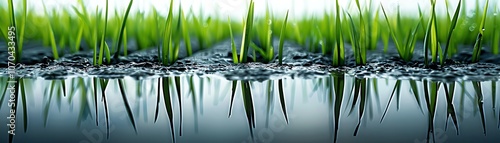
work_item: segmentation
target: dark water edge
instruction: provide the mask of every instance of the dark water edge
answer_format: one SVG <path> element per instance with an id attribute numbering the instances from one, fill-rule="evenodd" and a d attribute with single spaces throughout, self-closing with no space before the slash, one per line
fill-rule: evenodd
<path id="1" fill-rule="evenodd" d="M 269 63 L 263 63 L 259 54 L 254 58 L 258 60 L 253 62 L 253 56 L 248 57 L 252 62 L 245 64 L 233 64 L 229 41 L 224 41 L 206 50 L 195 49 L 194 55 L 188 57 L 186 51 L 181 50 L 179 54 L 180 59 L 175 63 L 169 66 L 164 66 L 159 63 L 156 48 L 140 51 L 134 48 L 134 42 L 130 42 L 130 54 L 125 57 L 121 57 L 118 63 L 96 67 L 92 65 L 92 51 L 84 51 L 74 54 L 67 54 L 58 60 L 53 60 L 50 48 L 41 48 L 42 46 L 36 44 L 26 45 L 21 64 L 17 65 L 16 74 L 20 77 L 29 78 L 62 79 L 68 77 L 86 77 L 121 78 L 128 76 L 138 78 L 158 77 L 188 74 L 198 75 L 211 74 L 220 76 L 230 80 L 244 80 L 261 81 L 286 77 L 308 78 L 328 75 L 332 72 L 342 72 L 352 76 L 361 77 L 371 77 L 420 80 L 427 79 L 441 81 L 452 81 L 465 80 L 480 81 L 497 80 L 500 76 L 500 56 L 491 54 L 487 48 L 483 48 L 481 55 L 481 61 L 477 63 L 469 63 L 472 56 L 472 46 L 468 45 L 459 46 L 460 51 L 442 66 L 434 64 L 426 68 L 423 63 L 423 53 L 421 44 L 417 44 L 412 61 L 406 63 L 400 59 L 392 44 L 386 54 L 382 49 L 374 51 L 369 51 L 367 57 L 368 61 L 367 65 L 356 66 L 350 45 L 346 43 L 346 66 L 338 67 L 331 66 L 332 60 L 331 56 L 310 52 L 291 42 L 285 42 L 283 65 L 279 66 L 276 58 Z M 0 60 L 0 76 L 8 76 L 7 69 L 7 58 Z M 7 57 L 6 48 L 0 48 L 0 56 Z"/>
<path id="2" fill-rule="evenodd" d="M 128 77 L 124 79 L 106 79 L 82 77 L 69 78 L 64 80 L 22 79 L 26 94 L 18 99 L 15 142 L 172 142 L 174 138 L 178 142 L 367 142 L 500 142 L 500 113 L 498 109 L 500 105 L 498 81 L 467 81 L 445 82 L 422 80 L 403 80 L 376 78 L 358 78 L 341 74 L 314 78 L 290 78 L 261 81 L 231 81 L 214 75 L 153 78 L 138 80 Z M 172 106 L 172 117 L 168 116 L 163 92 L 169 90 Z M 0 110 L 0 115 L 5 117 L 9 116 L 6 104 L 7 97 L 5 95 Z M 21 98 L 26 96 L 27 114 L 23 112 Z M 106 80 L 110 83 L 105 88 L 103 97 L 100 81 Z M 0 135 L 0 142 L 7 142 L 7 133 Z M 0 131 L 7 131 L 7 126 L 0 126 Z M 248 89 L 252 96 L 242 94 Z M 6 87 L 6 82 L 1 82 L 0 88 Z M 127 113 L 127 104 L 130 108 L 131 116 Z M 25 115 L 27 119 L 27 126 L 23 123 Z M 236 82 L 233 101 L 233 86 Z M 437 92 L 431 91 L 435 85 Z M 105 120 L 108 112 L 109 122 Z M 174 120 L 171 128 L 170 119 Z M 254 121 L 255 127 L 249 126 Z M 8 80 L 4 76 L 1 81 Z M 26 126 L 27 132 L 22 131 Z M 172 128 L 175 132 L 172 137 Z"/>

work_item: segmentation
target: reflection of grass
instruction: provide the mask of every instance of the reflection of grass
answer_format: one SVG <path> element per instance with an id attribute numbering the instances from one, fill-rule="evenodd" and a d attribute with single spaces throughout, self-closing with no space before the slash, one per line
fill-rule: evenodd
<path id="1" fill-rule="evenodd" d="M 434 132 L 439 116 L 446 115 L 445 129 L 448 128 L 448 121 L 452 122 L 458 135 L 459 129 L 459 121 L 464 119 L 462 114 L 472 114 L 464 112 L 464 108 L 475 109 L 471 112 L 480 114 L 483 131 L 486 132 L 487 117 L 489 112 L 489 104 L 483 104 L 483 99 L 488 98 L 480 82 L 462 82 L 468 84 L 438 82 L 434 81 L 412 81 L 407 82 L 400 80 L 394 81 L 394 87 L 389 91 L 380 93 L 391 93 L 388 99 L 387 105 L 380 105 L 377 93 L 373 94 L 376 88 L 383 88 L 376 81 L 372 84 L 371 79 L 352 79 L 342 74 L 334 74 L 330 77 L 313 80 L 314 85 L 304 93 L 309 95 L 304 98 L 320 98 L 328 103 L 329 115 L 332 124 L 330 130 L 335 136 L 331 136 L 336 143 L 341 125 L 340 119 L 358 111 L 358 121 L 354 128 L 354 135 L 360 132 L 361 123 L 371 119 L 372 114 L 378 115 L 372 110 L 380 106 L 387 106 L 382 116 L 394 114 L 396 110 L 389 112 L 389 106 L 393 100 L 398 100 L 405 105 L 412 105 L 407 103 L 416 103 L 419 109 L 426 108 L 425 113 L 428 120 L 428 140 L 438 134 Z M 107 135 L 109 139 L 109 126 L 110 118 L 108 104 L 110 90 L 118 91 L 118 99 L 125 102 L 121 103 L 125 108 L 130 124 L 137 133 L 138 123 L 137 113 L 132 115 L 133 109 L 130 105 L 131 94 L 127 94 L 127 89 L 136 88 L 141 89 L 149 84 L 138 84 L 130 84 L 121 79 L 110 83 L 108 79 L 93 78 L 89 79 L 78 78 L 68 80 L 68 96 L 64 96 L 67 84 L 61 80 L 49 81 L 47 85 L 43 87 L 45 95 L 42 107 L 42 121 L 49 126 L 49 116 L 56 114 L 55 110 L 66 109 L 60 103 L 67 100 L 78 105 L 78 125 L 88 117 L 95 119 L 105 118 L 106 123 Z M 243 106 L 244 112 L 251 135 L 254 136 L 257 120 L 256 116 L 261 112 L 266 113 L 267 117 L 274 115 L 282 116 L 286 122 L 293 119 L 288 118 L 290 103 L 285 104 L 288 93 L 295 83 L 284 82 L 288 80 L 282 80 L 268 81 L 263 90 L 267 95 L 264 100 L 259 100 L 255 90 L 259 90 L 253 81 L 228 81 L 233 84 L 227 89 L 232 89 L 230 100 L 230 115 L 233 106 Z M 177 94 L 179 104 L 185 98 L 191 98 L 195 117 L 202 114 L 196 110 L 203 108 L 201 104 L 201 96 L 203 87 L 198 87 L 196 77 L 168 77 L 160 78 L 152 85 L 157 88 L 156 106 L 154 118 L 156 122 L 160 113 L 160 102 L 163 100 L 167 117 L 169 121 L 173 140 L 175 141 L 175 126 L 182 124 L 185 119 L 179 116 L 179 122 L 174 121 L 177 115 L 176 110 L 181 115 L 185 115 L 186 110 L 180 110 L 181 106 L 177 107 L 173 106 L 175 98 L 173 94 Z M 25 132 L 28 128 L 28 116 L 32 119 L 39 119 L 34 115 L 28 114 L 27 109 L 31 108 L 27 98 L 34 97 L 28 95 L 30 87 L 37 83 L 26 79 L 19 79 L 18 90 L 21 98 L 17 101 L 23 104 L 24 111 L 23 119 L 25 126 Z M 105 117 L 92 116 L 94 109 L 98 112 L 104 109 L 98 109 L 92 102 L 96 104 L 104 103 Z M 496 91 L 496 84 L 492 84 L 491 99 L 494 107 L 497 102 Z M 244 105 L 233 105 L 234 99 L 241 95 Z M 345 85 L 352 86 L 349 81 L 353 81 L 351 92 L 344 92 Z M 473 88 L 475 95 L 468 95 L 464 88 Z M 463 103 L 463 97 L 474 102 L 469 106 Z M 265 102 L 265 110 L 260 110 L 259 102 Z M 220 86 L 221 82 L 210 79 L 213 85 Z M 271 112 L 278 105 L 282 113 Z M 405 86 L 409 89 L 408 93 L 413 92 L 413 95 L 405 95 Z M 189 93 L 184 91 L 185 96 L 180 96 L 180 92 L 189 88 Z M 341 114 L 341 108 L 348 110 L 348 114 Z M 111 84 L 117 85 L 118 89 L 109 89 Z M 438 98 L 446 99 L 446 103 L 438 102 Z M 152 93 L 142 90 L 137 94 Z M 146 96 L 137 95 L 137 100 Z M 458 87 L 463 85 L 461 94 Z M 100 93 L 103 100 L 97 99 Z M 195 118 L 195 131 L 198 125 Z M 0 81 L 4 81 L 8 78 L 0 78 Z M 442 112 L 438 109 L 446 109 L 446 112 Z M 7 98 L 2 93 L 3 101 Z M 4 89 L 5 85 L 1 84 L 0 88 Z M 403 101 L 407 97 L 411 101 Z M 183 130 L 179 128 L 179 136 Z M 241 94 L 236 92 L 239 87 Z M 342 126 L 350 127 L 343 123 Z M 6 89 L 0 92 L 6 93 Z M 183 84 L 188 86 L 182 88 Z M 420 101 L 421 97 L 426 99 Z M 214 94 L 219 94 L 216 90 Z M 305 86 L 308 84 L 300 83 Z M 135 108 L 139 108 L 138 104 Z"/>

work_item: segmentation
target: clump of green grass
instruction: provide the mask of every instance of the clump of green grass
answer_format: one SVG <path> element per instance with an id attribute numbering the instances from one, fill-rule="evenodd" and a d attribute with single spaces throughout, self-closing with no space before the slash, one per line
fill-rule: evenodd
<path id="1" fill-rule="evenodd" d="M 387 14 L 384 7 L 382 6 L 381 5 L 384 16 L 389 27 L 390 34 L 398 52 L 399 56 L 405 61 L 411 61 L 413 57 L 413 54 L 415 47 L 417 35 L 416 35 L 421 23 L 419 22 L 415 25 L 402 24 L 401 17 L 399 14 L 399 7 L 398 10 L 398 14 L 396 18 L 396 20 L 392 20 L 388 18 Z M 395 24 L 391 24 L 390 20 L 391 21 L 395 21 L 397 22 Z"/>
<path id="2" fill-rule="evenodd" d="M 326 55 L 331 55 L 333 66 L 345 66 L 345 44 L 350 43 L 354 53 L 355 60 L 357 65 L 366 64 L 368 53 L 383 47 L 378 47 L 379 41 L 384 43 L 384 51 L 388 51 L 392 42 L 400 57 L 405 61 L 410 61 L 415 50 L 416 43 L 423 42 L 425 52 L 423 61 L 427 66 L 430 62 L 443 64 L 459 51 L 458 45 L 475 45 L 474 56 L 472 62 L 480 61 L 480 48 L 484 45 L 490 46 L 494 54 L 499 54 L 500 29 L 497 25 L 500 21 L 498 4 L 494 5 L 493 10 L 485 10 L 479 0 L 476 0 L 475 7 L 467 6 L 460 1 L 456 7 L 451 5 L 451 1 L 446 0 L 444 4 L 436 4 L 436 0 L 429 0 L 431 8 L 428 12 L 419 9 L 418 17 L 404 16 L 398 11 L 395 15 L 388 11 L 386 6 L 372 4 L 373 0 L 366 3 L 355 1 L 353 9 L 341 6 L 337 0 L 332 9 L 326 10 L 321 14 L 309 15 L 289 20 L 286 16 L 284 21 L 272 13 L 270 6 L 266 7 L 265 15 L 261 17 L 254 14 L 255 5 L 251 1 L 244 21 L 227 21 L 217 15 L 211 15 L 195 14 L 192 10 L 184 11 L 179 7 L 178 12 L 173 10 L 173 1 L 169 4 L 168 15 L 164 16 L 158 14 L 158 10 L 154 8 L 147 12 L 131 12 L 132 0 L 125 11 L 117 10 L 109 13 L 107 4 L 93 10 L 86 10 L 84 0 L 79 0 L 77 5 L 70 8 L 54 9 L 44 9 L 44 15 L 36 14 L 25 5 L 22 13 L 14 15 L 15 4 L 11 3 L 6 7 L 0 6 L 0 16 L 11 19 L 11 23 L 0 23 L 0 32 L 3 38 L 8 41 L 7 27 L 14 22 L 13 18 L 18 20 L 16 33 L 18 45 L 16 53 L 19 60 L 22 54 L 24 42 L 41 41 L 47 46 L 51 48 L 55 59 L 60 57 L 67 52 L 74 53 L 86 50 L 93 52 L 93 64 L 97 66 L 111 63 L 112 59 L 117 60 L 119 56 L 127 56 L 130 41 L 135 41 L 138 50 L 142 50 L 154 47 L 158 48 L 158 61 L 167 66 L 173 64 L 180 57 L 179 50 L 187 50 L 187 56 L 193 55 L 195 48 L 202 49 L 210 48 L 214 43 L 236 36 L 242 35 L 242 44 L 238 55 L 234 43 L 230 47 L 233 53 L 233 63 L 245 63 L 252 54 L 255 60 L 258 53 L 262 58 L 262 62 L 270 62 L 276 58 L 273 38 L 279 36 L 280 44 L 285 41 L 294 42 L 313 52 L 320 52 Z M 282 48 L 278 47 L 278 60 L 282 60 Z M 442 13 L 436 10 L 444 6 L 447 11 Z M 474 14 L 460 12 L 469 8 Z M 23 34 L 25 28 L 29 34 Z M 112 39 L 112 43 L 105 42 Z M 288 22 L 292 25 L 286 26 Z"/>

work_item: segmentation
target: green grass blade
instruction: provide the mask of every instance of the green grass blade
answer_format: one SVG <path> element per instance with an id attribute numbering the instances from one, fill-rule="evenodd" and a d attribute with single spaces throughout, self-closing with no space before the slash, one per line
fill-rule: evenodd
<path id="1" fill-rule="evenodd" d="M 461 4 L 462 2 L 463 1 L 459 0 L 459 2 L 456 8 L 451 24 L 450 28 L 448 32 L 447 41 L 446 46 L 444 50 L 444 58 L 442 58 L 442 61 L 447 59 L 449 49 L 451 40 L 452 39 L 452 35 L 456 27 L 458 20 L 461 8 Z M 440 63 L 443 65 L 443 62 Z"/>
<path id="2" fill-rule="evenodd" d="M 127 8 L 126 12 L 121 25 L 121 28 L 119 32 L 119 36 L 117 37 L 118 41 L 116 46 L 114 47 L 117 49 L 114 55 L 114 59 L 117 60 L 118 60 L 119 56 L 119 53 L 120 51 L 124 33 L 124 31 L 126 24 L 127 20 L 131 7 L 133 3 L 133 0 L 130 0 L 130 1 Z"/>
<path id="3" fill-rule="evenodd" d="M 231 47 L 232 53 L 233 63 L 237 64 L 238 62 L 239 64 L 238 54 L 237 56 L 237 51 L 235 43 L 233 34 L 232 30 L 231 21 L 228 15 L 228 23 L 230 35 L 231 43 Z"/>
<path id="4" fill-rule="evenodd" d="M 118 81 L 119 85 L 120 93 L 121 91 L 122 98 L 125 104 L 126 110 L 129 118 L 133 126 L 135 132 L 137 135 L 137 130 L 135 121 L 130 105 L 126 96 L 125 87 L 122 80 L 120 78 Z"/>
<path id="5" fill-rule="evenodd" d="M 8 3 L 10 15 L 9 14 L 10 18 L 10 27 L 14 27 L 14 30 L 17 26 L 16 24 L 16 20 L 14 6 L 13 6 L 14 4 L 12 0 L 8 0 Z M 18 42 L 18 38 L 16 37 L 13 40 L 13 41 L 16 45 Z M 20 60 L 20 56 L 18 56 L 18 59 L 17 57 L 15 61 L 17 64 Z M 14 31 L 16 36 L 17 34 L 18 36 L 17 31 Z M 18 47 L 18 45 L 13 46 L 17 49 Z M 8 41 L 7 39 L 6 41 Z"/>
<path id="6" fill-rule="evenodd" d="M 279 53 L 278 57 L 279 61 L 279 65 L 282 65 L 283 53 L 283 49 L 285 37 L 286 33 L 285 34 L 287 22 L 288 20 L 289 10 L 287 10 L 284 22 L 283 23 L 280 34 L 279 49 Z"/>
<path id="7" fill-rule="evenodd" d="M 55 39 L 55 36 L 54 31 L 52 27 L 52 22 L 51 24 L 50 20 L 49 18 L 48 31 L 49 29 L 48 33 L 49 33 L 50 44 L 52 48 L 52 52 L 55 60 L 59 59 L 59 56 L 57 46 Z M 45 4 L 46 3 L 42 3 L 44 8 L 45 14 L 46 15 L 48 16 L 49 14 L 47 11 Z"/>
<path id="8" fill-rule="evenodd" d="M 250 43 L 251 43 L 251 32 L 253 27 L 254 19 L 254 4 L 253 0 L 251 0 L 247 15 L 246 21 L 244 27 L 243 35 L 242 39 L 242 43 L 240 49 L 240 62 L 245 63 L 247 62 L 247 55 Z"/>
<path id="9" fill-rule="evenodd" d="M 478 62 L 480 58 L 481 51 L 483 38 L 485 29 L 485 25 L 487 14 L 488 7 L 489 3 L 489 0 L 487 0 L 486 3 L 483 13 L 481 22 L 480 27 L 479 33 L 476 39 L 476 42 L 474 46 L 472 60 L 473 63 Z"/>
<path id="10" fill-rule="evenodd" d="M 181 9 L 180 12 L 181 10 L 182 28 L 182 33 L 186 47 L 187 52 L 188 56 L 191 56 L 193 53 L 190 37 L 188 29 L 189 27 L 188 22 L 185 17 L 184 13 Z"/>
<path id="11" fill-rule="evenodd" d="M 110 55 L 109 51 L 109 47 L 107 47 L 107 44 L 105 45 L 106 42 L 105 41 L 106 34 L 108 22 L 108 0 L 106 0 L 105 16 L 104 23 L 104 29 L 101 36 L 100 45 L 100 50 L 99 54 L 98 65 L 102 65 L 103 59 L 104 49 L 106 49 L 106 57 L 108 61 L 108 65 L 109 63 L 110 57 L 107 55 Z"/>

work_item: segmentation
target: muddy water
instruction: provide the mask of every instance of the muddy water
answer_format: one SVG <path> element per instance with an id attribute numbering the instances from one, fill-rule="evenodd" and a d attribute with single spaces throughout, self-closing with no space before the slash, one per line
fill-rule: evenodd
<path id="1" fill-rule="evenodd" d="M 450 142 L 499 142 L 499 92 L 498 81 L 485 81 L 481 82 L 461 81 L 444 83 L 420 80 L 398 80 L 378 78 L 370 79 L 359 79 L 344 75 L 337 75 L 303 79 L 299 78 L 291 79 L 256 81 L 231 81 L 215 76 L 187 76 L 143 79 L 137 80 L 131 78 L 106 80 L 94 78 L 71 78 L 63 80 L 22 79 L 25 94 L 19 94 L 14 142 L 174 142 L 271 142 Z M 0 115 L 4 117 L 9 116 L 7 102 L 9 96 L 3 96 Z M 7 126 L 0 126 L 5 133 L 0 136 L 1 142 L 8 142 Z M 103 95 L 101 81 L 108 82 Z M 4 88 L 6 82 L 1 82 L 0 88 Z M 26 107 L 21 101 L 26 97 Z M 1 118 L 2 122 L 7 123 L 6 118 Z M 235 82 L 235 91 L 233 97 L 233 86 Z M 167 112 L 171 109 L 171 117 Z M 98 82 L 94 88 L 94 81 Z M 25 106 L 27 112 L 22 111 Z"/>

